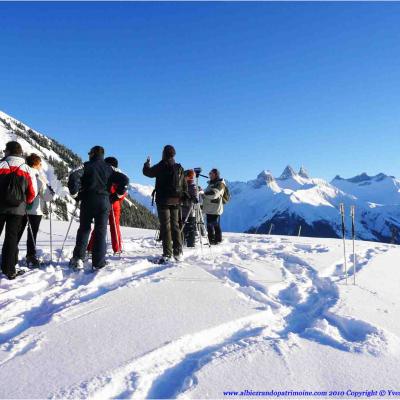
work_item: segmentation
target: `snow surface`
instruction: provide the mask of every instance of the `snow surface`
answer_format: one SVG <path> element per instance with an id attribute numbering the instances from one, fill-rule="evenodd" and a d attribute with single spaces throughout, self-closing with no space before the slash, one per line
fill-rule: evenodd
<path id="1" fill-rule="evenodd" d="M 398 293 L 400 278 L 400 247 L 369 242 L 356 242 L 357 266 L 357 285 L 353 285 L 351 257 L 348 257 L 349 277 L 347 286 L 344 277 L 342 241 L 334 239 L 320 239 L 238 234 L 227 234 L 219 247 L 185 250 L 183 263 L 158 266 L 147 259 L 162 251 L 154 239 L 154 231 L 123 228 L 124 250 L 122 259 L 108 254 L 109 266 L 95 274 L 88 271 L 74 272 L 68 269 L 67 260 L 71 256 L 77 227 L 74 223 L 60 262 L 39 270 L 31 270 L 15 281 L 0 279 L 0 394 L 1 398 L 209 398 L 224 398 L 223 391 L 260 390 L 353 390 L 398 388 L 400 372 L 400 303 Z M 44 220 L 39 234 L 38 245 L 45 259 L 49 258 L 49 222 Z M 54 225 L 54 251 L 53 260 L 57 258 L 68 224 L 57 221 Z"/>

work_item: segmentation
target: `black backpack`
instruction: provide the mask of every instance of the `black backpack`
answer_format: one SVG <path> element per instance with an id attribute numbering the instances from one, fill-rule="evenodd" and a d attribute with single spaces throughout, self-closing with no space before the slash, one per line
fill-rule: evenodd
<path id="1" fill-rule="evenodd" d="M 23 187 L 21 181 L 21 177 L 17 175 L 17 172 L 24 163 L 18 167 L 18 168 L 6 175 L 4 180 L 2 189 L 3 195 L 3 202 L 6 206 L 13 207 L 19 207 L 25 200 L 25 195 Z M 10 170 L 11 172 L 11 165 L 6 161 Z"/>
<path id="2" fill-rule="evenodd" d="M 177 197 L 182 198 L 183 194 L 184 179 L 185 179 L 184 175 L 184 171 L 183 167 L 179 164 L 174 164 L 171 169 L 172 169 L 171 173 L 170 174 L 170 182 L 168 186 L 168 195 L 171 197 Z"/>

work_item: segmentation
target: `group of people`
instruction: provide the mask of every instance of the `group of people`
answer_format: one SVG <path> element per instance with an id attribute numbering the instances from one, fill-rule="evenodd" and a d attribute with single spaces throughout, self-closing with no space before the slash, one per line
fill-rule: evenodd
<path id="1" fill-rule="evenodd" d="M 195 243 L 196 224 L 198 225 L 194 206 L 201 201 L 202 213 L 206 214 L 208 239 L 211 246 L 222 242 L 222 232 L 220 222 L 220 218 L 223 212 L 224 205 L 229 199 L 229 191 L 218 170 L 213 168 L 209 174 L 209 180 L 207 188 L 203 191 L 197 186 L 195 170 L 186 170 L 175 160 L 176 152 L 173 146 L 167 145 L 163 150 L 161 161 L 152 167 L 149 156 L 143 167 L 143 175 L 152 178 L 156 178 L 155 189 L 155 198 L 160 224 L 160 235 L 163 245 L 163 254 L 160 260 L 161 264 L 167 262 L 173 258 L 179 262 L 182 256 L 183 238 L 181 232 L 184 231 L 188 247 L 193 247 Z"/>
<path id="2" fill-rule="evenodd" d="M 163 245 L 163 253 L 158 262 L 165 263 L 173 259 L 179 261 L 182 256 L 183 240 L 189 248 L 195 246 L 199 214 L 206 214 L 208 241 L 214 246 L 222 241 L 220 218 L 223 212 L 224 205 L 229 199 L 229 192 L 217 169 L 211 169 L 207 188 L 203 191 L 198 185 L 195 170 L 186 170 L 175 160 L 176 152 L 173 146 L 167 145 L 163 150 L 161 161 L 152 167 L 149 156 L 143 167 L 143 175 L 155 179 L 155 197 L 160 225 L 160 235 Z M 119 226 L 121 211 L 121 205 L 127 193 L 129 178 L 118 169 L 118 160 L 114 157 L 105 157 L 105 149 L 100 146 L 95 146 L 88 152 L 89 160 L 69 174 L 68 187 L 71 195 L 80 206 L 79 226 L 72 258 L 69 264 L 72 268 L 82 269 L 87 252 L 91 254 L 93 270 L 98 270 L 106 266 L 106 240 L 107 222 L 109 222 L 114 253 L 119 255 L 122 251 L 122 239 Z M 5 226 L 5 236 L 2 250 L 1 269 L 8 279 L 14 279 L 25 271 L 15 269 L 18 262 L 18 244 L 27 226 L 27 246 L 26 265 L 39 268 L 40 262 L 36 253 L 36 239 L 43 213 L 46 204 L 51 204 L 55 194 L 42 171 L 42 161 L 39 155 L 33 153 L 24 158 L 22 146 L 17 142 L 13 141 L 7 143 L 4 153 L 4 157 L 0 162 L 0 235 Z M 95 228 L 90 237 L 92 222 Z"/>
<path id="3" fill-rule="evenodd" d="M 26 226 L 28 226 L 26 264 L 36 267 L 40 265 L 36 252 L 36 240 L 43 213 L 45 202 L 51 202 L 55 194 L 42 171 L 42 162 L 41 157 L 34 153 L 24 158 L 21 144 L 15 141 L 11 141 L 6 144 L 3 157 L 0 162 L 0 235 L 5 227 L 5 234 L 2 251 L 1 264 L 2 271 L 9 279 L 13 279 L 24 271 L 15 269 L 18 262 L 18 246 Z"/>

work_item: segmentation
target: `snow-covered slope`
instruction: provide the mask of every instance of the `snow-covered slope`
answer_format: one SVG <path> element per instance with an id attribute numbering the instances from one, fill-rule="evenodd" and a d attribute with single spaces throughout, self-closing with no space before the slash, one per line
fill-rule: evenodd
<path id="1" fill-rule="evenodd" d="M 348 180 L 337 177 L 330 183 L 320 179 L 310 178 L 303 166 L 297 174 L 289 165 L 276 180 L 269 171 L 262 171 L 256 179 L 248 182 L 228 182 L 232 196 L 231 200 L 225 208 L 225 212 L 222 219 L 225 230 L 238 232 L 249 231 L 264 233 L 268 232 L 272 228 L 272 232 L 279 234 L 297 234 L 301 225 L 301 233 L 307 236 L 330 237 L 339 237 L 341 230 L 339 210 L 340 203 L 344 203 L 346 208 L 346 224 L 350 227 L 350 205 L 356 205 L 356 229 L 358 238 L 368 240 L 391 241 L 393 236 L 398 240 L 400 228 L 400 180 L 380 174 L 375 177 L 369 177 L 364 174 Z"/>
<path id="2" fill-rule="evenodd" d="M 63 220 L 69 220 L 75 211 L 76 202 L 70 197 L 69 192 L 66 186 L 68 174 L 71 170 L 83 162 L 76 154 L 66 147 L 55 140 L 48 137 L 34 130 L 25 124 L 0 111 L 0 149 L 4 149 L 7 142 L 11 140 L 15 140 L 21 143 L 23 150 L 25 154 L 36 153 L 42 157 L 44 171 L 50 183 L 55 190 L 57 195 L 53 206 L 56 218 Z M 134 206 L 127 205 L 132 203 L 132 198 L 130 203 L 126 202 L 123 205 L 121 220 L 122 224 L 128 226 L 154 228 L 158 226 L 158 222 L 155 216 L 150 213 L 141 203 L 135 202 Z M 139 200 L 144 201 L 144 197 Z"/>
<path id="3" fill-rule="evenodd" d="M 144 185 L 136 183 L 131 183 L 130 186 L 129 192 L 130 196 L 138 202 L 143 205 L 149 210 L 153 212 L 154 211 L 154 207 L 152 205 L 152 195 L 154 188 L 153 186 L 148 185 Z"/>
<path id="4" fill-rule="evenodd" d="M 7 142 L 13 140 L 18 141 L 21 145 L 25 154 L 35 153 L 41 156 L 43 168 L 49 182 L 57 194 L 55 205 L 55 214 L 58 219 L 69 219 L 73 212 L 75 207 L 75 201 L 70 197 L 66 184 L 66 178 L 69 170 L 81 162 L 80 158 L 72 152 L 54 140 L 47 137 L 1 111 L 0 112 L 0 149 L 4 149 Z"/>
<path id="5" fill-rule="evenodd" d="M 246 390 L 345 391 L 341 398 L 355 398 L 348 391 L 397 389 L 400 372 L 400 312 L 398 294 L 400 248 L 396 246 L 356 241 L 357 279 L 353 287 L 351 256 L 348 261 L 350 272 L 347 286 L 344 277 L 342 242 L 336 239 L 320 239 L 238 234 L 227 235 L 223 244 L 202 253 L 200 248 L 185 251 L 182 263 L 159 266 L 148 262 L 149 256 L 162 253 L 154 239 L 154 232 L 123 228 L 125 251 L 121 259 L 108 255 L 109 266 L 96 274 L 68 270 L 67 261 L 72 252 L 77 227 L 74 222 L 61 262 L 40 270 L 32 270 L 13 282 L 0 279 L 0 372 L 2 380 L 0 398 L 202 398 L 246 398 L 233 393 Z M 44 222 L 38 239 L 44 258 L 49 258 L 48 227 Z M 67 222 L 57 222 L 54 227 L 55 248 L 60 249 Z M 282 396 L 282 398 L 302 398 L 306 396 Z"/>

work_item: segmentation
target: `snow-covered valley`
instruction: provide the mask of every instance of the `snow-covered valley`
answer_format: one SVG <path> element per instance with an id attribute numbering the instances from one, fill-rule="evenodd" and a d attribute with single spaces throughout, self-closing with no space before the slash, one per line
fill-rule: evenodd
<path id="1" fill-rule="evenodd" d="M 120 260 L 109 251 L 109 266 L 95 274 L 88 271 L 75 272 L 68 269 L 67 261 L 72 252 L 76 228 L 75 222 L 61 260 L 39 270 L 31 270 L 15 281 L 0 279 L 0 372 L 3 383 L 0 387 L 1 398 L 216 398 L 230 398 L 226 391 L 259 390 L 300 390 L 321 391 L 338 390 L 397 389 L 400 372 L 400 303 L 398 299 L 400 250 L 398 246 L 356 241 L 357 265 L 356 285 L 353 285 L 351 254 L 348 259 L 349 277 L 347 286 L 344 277 L 342 241 L 338 240 L 239 234 L 227 234 L 223 244 L 217 247 L 190 250 L 186 249 L 183 262 L 163 266 L 152 264 L 148 258 L 161 252 L 153 231 L 123 228 L 125 252 Z M 49 259 L 49 236 L 48 221 L 43 221 L 38 242 L 43 258 Z M 58 220 L 55 224 L 54 249 L 60 249 L 68 224 Z M 25 255 L 22 241 L 20 255 Z M 60 255 L 54 251 L 53 260 Z"/>

